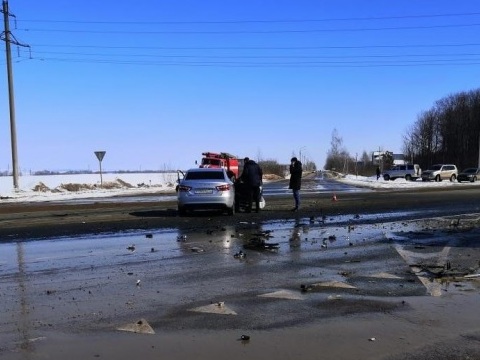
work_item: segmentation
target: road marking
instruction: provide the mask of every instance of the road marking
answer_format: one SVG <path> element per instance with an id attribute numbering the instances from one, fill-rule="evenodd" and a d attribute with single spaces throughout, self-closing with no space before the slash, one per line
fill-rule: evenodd
<path id="1" fill-rule="evenodd" d="M 304 297 L 297 293 L 287 290 L 280 290 L 270 293 L 269 293 L 258 295 L 259 297 L 274 298 L 284 299 L 297 300 L 304 300 Z"/>
<path id="2" fill-rule="evenodd" d="M 356 289 L 356 287 L 343 282 L 337 281 L 329 281 L 325 282 L 315 283 L 310 286 L 315 287 L 328 287 L 339 288 L 352 289 Z"/>
<path id="3" fill-rule="evenodd" d="M 385 272 L 380 272 L 382 273 L 372 274 L 368 276 L 375 278 L 388 279 L 403 279 L 403 277 L 400 277 L 396 275 L 387 273 Z"/>
<path id="4" fill-rule="evenodd" d="M 435 253 L 422 253 L 414 252 L 406 250 L 399 244 L 393 245 L 401 257 L 405 260 L 405 262 L 411 266 L 411 270 L 416 274 L 418 278 L 426 288 L 428 293 L 432 296 L 436 296 L 437 297 L 442 295 L 441 284 L 437 282 L 430 277 L 422 275 L 424 272 L 422 268 L 415 266 L 410 265 L 413 264 L 417 264 L 419 259 L 420 260 L 430 259 L 435 256 L 437 257 L 435 265 L 440 266 L 444 264 L 448 257 L 451 247 L 444 247 L 441 252 Z"/>
<path id="5" fill-rule="evenodd" d="M 155 334 L 155 332 L 145 319 L 140 319 L 140 320 L 132 324 L 127 324 L 117 328 L 117 330 L 137 333 L 144 334 Z"/>
<path id="6" fill-rule="evenodd" d="M 237 313 L 227 306 L 222 302 L 218 302 L 220 303 L 216 303 L 191 309 L 187 310 L 189 311 L 205 313 L 209 313 L 225 315 L 237 315 Z"/>

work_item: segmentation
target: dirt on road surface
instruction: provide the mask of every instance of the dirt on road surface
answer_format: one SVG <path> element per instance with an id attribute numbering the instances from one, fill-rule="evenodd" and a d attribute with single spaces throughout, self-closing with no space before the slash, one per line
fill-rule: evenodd
<path id="1" fill-rule="evenodd" d="M 440 191 L 431 192 L 377 192 L 365 194 L 337 194 L 335 201 L 330 194 L 303 196 L 300 212 L 291 212 L 293 197 L 278 196 L 267 199 L 267 207 L 261 212 L 231 216 L 207 213 L 178 217 L 175 203 L 166 201 L 136 202 L 103 201 L 89 204 L 62 203 L 0 204 L 0 300 L 3 306 L 0 316 L 0 358 L 5 359 L 200 359 L 375 359 L 382 360 L 435 359 L 480 359 L 479 267 L 480 263 L 479 216 L 473 212 L 479 199 L 470 192 Z M 256 249 L 248 240 L 261 237 L 261 241 L 279 245 L 276 249 Z M 451 214 L 442 213 L 446 200 L 450 205 Z"/>
<path id="2" fill-rule="evenodd" d="M 291 213 L 294 202 L 292 196 L 273 196 L 267 198 L 267 206 L 259 213 L 246 214 L 242 213 L 232 217 L 219 215 L 215 213 L 198 213 L 194 216 L 178 217 L 175 201 L 158 201 L 159 197 L 149 194 L 151 201 L 136 202 L 102 199 L 97 202 L 84 203 L 73 200 L 68 202 L 16 203 L 0 203 L 0 240 L 38 238 L 56 236 L 66 236 L 85 233 L 113 232 L 130 229 L 169 228 L 177 227 L 184 228 L 191 227 L 195 228 L 210 225 L 235 224 L 240 219 L 251 220 L 259 222 L 304 217 L 316 217 L 343 214 L 376 213 L 378 214 L 405 211 L 421 211 L 433 208 L 441 211 L 460 212 L 469 207 L 477 208 L 480 196 L 475 193 L 439 189 L 432 191 L 380 191 L 365 193 L 355 193 L 335 194 L 335 202 L 332 194 L 302 194 L 302 203 L 299 213 Z"/>

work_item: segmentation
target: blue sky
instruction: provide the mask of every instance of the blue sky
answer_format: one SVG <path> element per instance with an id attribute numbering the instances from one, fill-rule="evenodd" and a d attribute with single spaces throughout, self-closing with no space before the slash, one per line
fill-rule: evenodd
<path id="1" fill-rule="evenodd" d="M 184 169 L 193 166 L 204 151 L 222 151 L 258 159 L 288 163 L 291 156 L 300 154 L 323 168 L 334 128 L 351 155 L 378 150 L 401 151 L 404 133 L 422 111 L 430 109 L 436 101 L 451 94 L 478 89 L 480 76 L 480 5 L 475 1 L 428 0 L 422 1 L 331 1 L 309 0 L 175 1 L 147 0 L 134 2 L 123 0 L 41 1 L 9 0 L 10 29 L 16 40 L 27 47 L 12 45 L 18 160 L 21 171 L 81 169 L 99 170 L 94 151 L 107 151 L 101 167 L 106 170 Z M 0 84 L 0 171 L 12 168 L 5 54 L 2 50 Z"/>

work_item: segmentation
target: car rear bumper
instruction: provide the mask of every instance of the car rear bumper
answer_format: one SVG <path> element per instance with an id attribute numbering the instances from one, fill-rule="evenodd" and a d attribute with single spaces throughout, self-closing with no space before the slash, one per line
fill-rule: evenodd
<path id="1" fill-rule="evenodd" d="M 190 208 L 218 208 L 216 209 L 225 208 L 230 208 L 234 206 L 234 196 L 226 197 L 209 197 L 207 196 L 203 197 L 193 196 L 195 197 L 183 196 L 179 196 L 177 203 L 179 207 Z"/>

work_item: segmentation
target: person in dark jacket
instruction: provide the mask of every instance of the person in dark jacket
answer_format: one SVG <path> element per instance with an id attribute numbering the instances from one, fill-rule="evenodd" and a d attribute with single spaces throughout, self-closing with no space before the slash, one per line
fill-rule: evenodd
<path id="1" fill-rule="evenodd" d="M 291 211 L 298 211 L 300 204 L 300 194 L 302 173 L 303 171 L 301 162 L 295 157 L 291 158 L 290 170 L 290 174 L 289 189 L 292 189 L 293 193 L 293 197 L 295 202 L 295 207 Z"/>
<path id="2" fill-rule="evenodd" d="M 255 201 L 256 209 L 257 214 L 261 208 L 259 204 L 261 195 L 260 192 L 261 184 L 262 186 L 263 171 L 259 165 L 254 161 L 246 157 L 244 160 L 244 165 L 242 173 L 240 180 L 244 183 L 246 191 L 247 197 L 247 205 L 246 212 L 251 212 L 252 206 L 252 202 Z"/>

